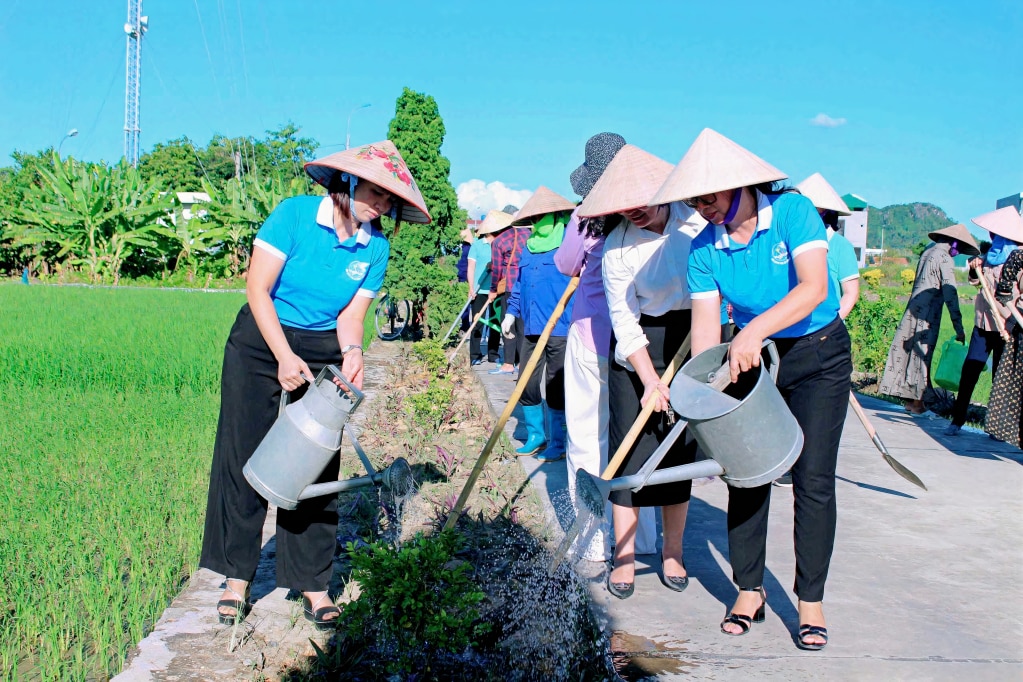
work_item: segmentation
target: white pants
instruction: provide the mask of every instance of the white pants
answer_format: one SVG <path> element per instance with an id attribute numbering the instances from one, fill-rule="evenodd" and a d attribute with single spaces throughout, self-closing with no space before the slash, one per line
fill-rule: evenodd
<path id="1" fill-rule="evenodd" d="M 580 468 L 598 477 L 608 465 L 608 358 L 589 350 L 583 342 L 577 325 L 572 325 L 568 332 L 564 365 L 566 423 L 568 436 L 567 459 L 569 492 L 578 514 L 575 490 L 576 473 Z M 641 507 L 636 537 L 636 554 L 656 553 L 656 520 L 654 507 Z M 609 558 L 609 523 L 605 522 L 595 532 L 588 547 L 579 553 L 582 558 L 593 561 L 603 561 Z M 605 509 L 605 519 L 611 520 L 611 506 L 608 502 Z"/>

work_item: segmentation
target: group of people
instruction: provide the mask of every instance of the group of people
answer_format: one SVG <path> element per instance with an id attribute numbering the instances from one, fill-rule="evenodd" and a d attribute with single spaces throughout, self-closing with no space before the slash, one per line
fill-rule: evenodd
<path id="1" fill-rule="evenodd" d="M 819 651 L 829 642 L 822 604 L 836 527 L 835 472 L 850 387 L 851 343 L 843 321 L 859 295 L 855 258 L 836 229 L 845 205 L 819 174 L 804 181 L 801 192 L 784 184 L 787 175 L 721 134 L 705 128 L 675 167 L 612 133 L 597 134 L 586 143 L 584 161 L 569 178 L 579 203 L 541 186 L 521 208 L 487 213 L 465 253 L 472 316 L 495 305 L 504 313 L 485 350 L 479 335 L 470 350 L 473 360 L 498 360 L 497 339 L 504 338 L 504 363 L 491 371 L 510 374 L 531 356 L 556 307 L 566 305 L 520 398 L 526 438 L 516 453 L 548 462 L 568 457 L 570 487 L 579 468 L 598 476 L 619 448 L 628 453 L 616 475 L 636 473 L 667 437 L 673 421 L 666 366 L 687 344 L 693 356 L 729 339 L 729 380 L 760 367 L 764 342 L 773 341 L 781 358 L 776 384 L 804 434 L 804 448 L 791 470 L 800 648 Z M 387 140 L 311 161 L 305 169 L 328 195 L 285 200 L 256 235 L 247 287 L 248 302 L 240 311 L 225 348 L 221 408 L 212 469 L 201 565 L 227 577 L 217 610 L 222 623 L 244 618 L 249 608 L 248 589 L 255 572 L 267 502 L 246 483 L 241 468 L 274 422 L 284 392 L 298 398 L 321 366 L 337 363 L 346 379 L 362 388 L 362 321 L 383 280 L 389 248 L 378 218 L 427 223 L 431 218 L 414 179 L 394 145 Z M 585 559 L 614 562 L 605 584 L 621 600 L 634 594 L 635 554 L 661 551 L 660 579 L 667 589 L 679 593 L 688 587 L 683 538 L 692 482 L 681 481 L 612 494 L 613 555 L 609 531 L 599 530 L 585 550 Z M 336 497 L 305 500 L 295 510 L 277 512 L 277 582 L 302 593 L 306 619 L 328 630 L 340 613 L 327 593 L 336 524 Z M 726 635 L 743 635 L 764 618 L 767 596 L 763 586 L 771 484 L 750 488 L 729 487 L 727 517 L 729 552 L 738 598 L 719 627 Z M 680 438 L 658 465 L 662 468 L 695 461 L 697 444 Z M 630 442 L 629 429 L 652 400 L 653 413 Z M 1017 419 L 1019 395 L 1019 328 L 1014 337 Z M 1014 272 L 1018 299 L 1019 262 L 1010 257 L 1001 272 Z M 663 535 L 659 544 L 653 511 L 661 508 Z M 338 476 L 336 458 L 320 480 Z M 579 285 L 571 299 L 567 290 L 576 276 Z"/>

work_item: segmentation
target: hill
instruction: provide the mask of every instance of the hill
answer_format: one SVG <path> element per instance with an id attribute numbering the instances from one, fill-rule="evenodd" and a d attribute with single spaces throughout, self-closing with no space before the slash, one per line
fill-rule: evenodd
<path id="1" fill-rule="evenodd" d="M 911 249 L 922 241 L 927 241 L 929 232 L 946 227 L 956 223 L 941 208 L 929 203 L 918 202 L 916 203 L 891 205 L 883 208 L 868 207 L 868 248 L 880 248 L 883 230 L 885 249 Z"/>

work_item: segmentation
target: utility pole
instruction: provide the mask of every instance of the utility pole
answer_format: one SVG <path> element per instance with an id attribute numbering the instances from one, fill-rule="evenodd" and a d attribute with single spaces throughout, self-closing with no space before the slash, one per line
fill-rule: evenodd
<path id="1" fill-rule="evenodd" d="M 140 85 L 141 39 L 148 28 L 148 17 L 142 15 L 142 0 L 128 0 L 128 21 L 123 25 L 126 36 L 126 89 L 125 93 L 124 154 L 127 160 L 133 167 L 137 167 L 140 147 L 139 141 L 140 133 L 139 117 Z"/>

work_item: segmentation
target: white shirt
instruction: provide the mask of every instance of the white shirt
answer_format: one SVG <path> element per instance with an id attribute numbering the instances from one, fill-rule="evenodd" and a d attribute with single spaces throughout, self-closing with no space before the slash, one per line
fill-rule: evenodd
<path id="1" fill-rule="evenodd" d="M 687 283 L 687 265 L 691 241 L 707 224 L 700 214 L 682 202 L 669 203 L 669 215 L 663 234 L 640 228 L 625 220 L 606 239 L 602 264 L 603 280 L 610 311 L 612 327 L 617 340 L 615 359 L 629 370 L 628 356 L 647 346 L 649 342 L 639 323 L 641 315 L 660 316 L 672 311 L 692 308 Z"/>

